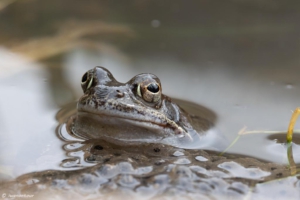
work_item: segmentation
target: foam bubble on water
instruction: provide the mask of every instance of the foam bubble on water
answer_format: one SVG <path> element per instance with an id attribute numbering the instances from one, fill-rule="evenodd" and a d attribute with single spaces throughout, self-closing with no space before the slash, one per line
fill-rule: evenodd
<path id="1" fill-rule="evenodd" d="M 121 175 L 118 181 L 118 183 L 122 186 L 126 187 L 133 188 L 141 183 L 139 182 L 141 181 L 139 181 L 133 177 L 134 176 L 127 174 L 123 174 L 125 175 Z"/>
<path id="2" fill-rule="evenodd" d="M 176 164 L 190 164 L 191 162 L 189 159 L 185 158 L 181 158 L 177 160 L 173 163 Z"/>
<path id="3" fill-rule="evenodd" d="M 270 175 L 272 173 L 265 171 L 264 171 L 258 168 L 246 168 L 239 164 L 235 162 L 231 161 L 232 162 L 225 162 L 218 165 L 218 167 L 227 171 L 234 177 L 237 177 L 258 180 Z"/>
<path id="4" fill-rule="evenodd" d="M 173 156 L 179 157 L 177 156 L 183 156 L 184 154 L 184 153 L 180 151 L 176 151 L 173 153 Z"/>
<path id="5" fill-rule="evenodd" d="M 286 84 L 286 89 L 293 89 L 294 87 L 294 85 L 290 84 Z"/>
<path id="6" fill-rule="evenodd" d="M 196 156 L 195 158 L 196 160 L 204 162 L 208 160 L 208 159 L 202 156 Z"/>
<path id="7" fill-rule="evenodd" d="M 161 25 L 161 22 L 158 20 L 152 20 L 151 23 L 152 27 L 157 28 Z"/>

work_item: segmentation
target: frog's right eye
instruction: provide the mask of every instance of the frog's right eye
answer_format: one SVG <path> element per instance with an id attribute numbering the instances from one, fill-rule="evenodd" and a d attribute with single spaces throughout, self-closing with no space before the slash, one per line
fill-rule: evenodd
<path id="1" fill-rule="evenodd" d="M 160 101 L 161 97 L 161 92 L 160 85 L 156 82 L 149 83 L 145 82 L 138 84 L 137 89 L 137 95 L 147 102 L 150 103 L 156 103 Z"/>

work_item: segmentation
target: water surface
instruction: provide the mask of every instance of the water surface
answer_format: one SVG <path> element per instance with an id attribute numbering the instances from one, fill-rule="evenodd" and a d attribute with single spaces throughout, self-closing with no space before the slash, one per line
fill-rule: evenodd
<path id="1" fill-rule="evenodd" d="M 98 65 L 108 68 L 120 82 L 126 82 L 136 74 L 146 72 L 156 74 L 161 80 L 164 93 L 172 97 L 186 100 L 208 108 L 216 114 L 215 119 L 216 126 L 231 142 L 237 137 L 239 130 L 244 129 L 259 132 L 242 136 L 227 152 L 253 157 L 285 166 L 288 162 L 282 134 L 262 133 L 264 131 L 276 131 L 284 133 L 287 128 L 292 112 L 299 104 L 300 91 L 299 72 L 300 33 L 299 24 L 299 1 L 282 2 L 264 1 L 238 1 L 220 2 L 201 1 L 186 3 L 178 1 L 155 2 L 147 1 L 126 3 L 119 1 L 110 2 L 100 1 L 83 2 L 77 1 L 12 1 L 0 1 L 0 69 L 0 158 L 1 180 L 12 180 L 19 176 L 51 169 L 65 171 L 94 166 L 95 163 L 83 162 L 88 156 L 81 150 L 76 155 L 83 163 L 66 162 L 75 155 L 69 155 L 65 148 L 73 148 L 56 135 L 58 125 L 63 123 L 63 117 L 56 117 L 59 110 L 75 103 L 82 93 L 80 87 L 81 76 L 87 70 Z M 299 135 L 295 135 L 293 155 L 296 164 L 300 164 Z M 258 194 L 263 194 L 265 185 L 257 187 Z M 296 177 L 290 177 L 291 183 L 297 182 Z M 188 159 L 178 161 L 179 163 L 192 162 Z M 66 108 L 72 113 L 75 107 Z M 132 188 L 136 184 L 132 178 Z M 298 122 L 295 129 L 300 129 Z M 72 114 L 66 112 L 65 116 Z"/>

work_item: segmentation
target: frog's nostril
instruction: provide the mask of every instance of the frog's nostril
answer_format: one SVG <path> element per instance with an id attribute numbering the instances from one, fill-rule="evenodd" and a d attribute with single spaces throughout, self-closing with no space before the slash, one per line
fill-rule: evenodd
<path id="1" fill-rule="evenodd" d="M 116 96 L 119 98 L 120 98 L 124 97 L 124 93 L 119 90 L 116 90 L 117 94 Z"/>

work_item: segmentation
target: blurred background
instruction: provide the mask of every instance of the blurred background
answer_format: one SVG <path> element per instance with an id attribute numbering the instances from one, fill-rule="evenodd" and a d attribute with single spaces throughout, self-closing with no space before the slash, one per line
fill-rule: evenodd
<path id="1" fill-rule="evenodd" d="M 27 172 L 52 168 L 57 169 L 65 154 L 61 149 L 62 143 L 54 134 L 58 123 L 55 118 L 57 111 L 71 102 L 75 102 L 82 94 L 80 80 L 85 71 L 96 66 L 103 66 L 110 70 L 118 81 L 126 82 L 138 73 L 148 72 L 157 75 L 162 83 L 163 93 L 173 97 L 193 102 L 211 109 L 217 116 L 216 126 L 231 142 L 235 139 L 239 131 L 246 126 L 248 130 L 264 130 L 284 132 L 286 130 L 293 110 L 300 105 L 300 25 L 300 1 L 244 0 L 213 1 L 209 0 L 185 1 L 174 0 L 161 1 L 139 0 L 86 0 L 0 0 L 0 169 L 5 176 L 13 177 Z M 275 162 L 286 163 L 285 147 L 269 134 L 258 133 L 243 136 L 228 152 L 244 154 Z M 294 153 L 299 156 L 299 146 L 295 146 Z M 300 129 L 300 123 L 296 123 L 296 129 Z M 294 142 L 299 143 L 299 135 Z"/>

